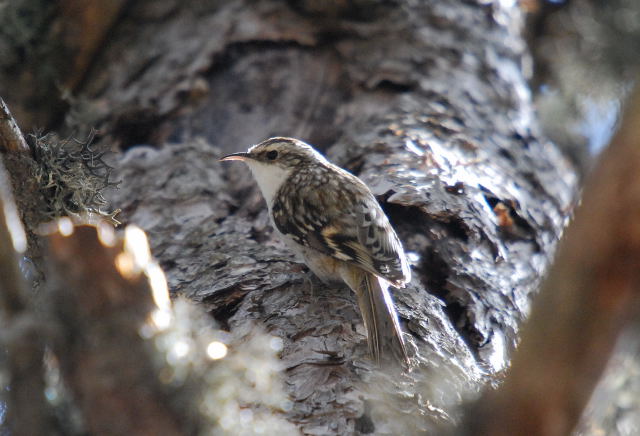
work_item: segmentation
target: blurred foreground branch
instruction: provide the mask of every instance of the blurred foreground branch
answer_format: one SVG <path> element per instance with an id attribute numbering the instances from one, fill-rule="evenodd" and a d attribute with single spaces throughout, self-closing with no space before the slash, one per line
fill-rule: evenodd
<path id="1" fill-rule="evenodd" d="M 613 351 L 618 337 L 630 320 L 640 316 L 640 180 L 640 133 L 640 90 L 636 89 L 619 130 L 584 190 L 584 201 L 567 233 L 551 272 L 535 305 L 522 337 L 522 345 L 515 355 L 512 368 L 504 385 L 499 390 L 490 392 L 475 407 L 465 426 L 475 435 L 567 435 L 574 429 Z"/>
<path id="2" fill-rule="evenodd" d="M 164 397 L 149 353 L 139 332 L 154 308 L 152 279 L 146 269 L 150 259 L 149 249 L 142 231 L 128 227 L 124 240 L 117 239 L 111 225 L 74 227 L 69 219 L 61 219 L 56 232 L 49 236 L 49 253 L 52 266 L 49 279 L 55 313 L 61 329 L 54 342 L 54 347 L 64 378 L 74 393 L 91 434 L 111 435 L 180 435 L 179 419 Z M 170 304 L 164 282 L 165 303 Z M 162 288 L 163 283 L 155 283 Z"/>
<path id="3" fill-rule="evenodd" d="M 7 355 L 10 388 L 8 396 L 8 422 L 14 436 L 25 435 L 45 434 L 48 427 L 44 392 L 42 327 L 29 307 L 27 287 L 21 274 L 18 262 L 19 252 L 24 252 L 26 245 L 26 237 L 11 194 L 11 185 L 3 163 L 0 157 L 0 306 L 2 310 L 2 345 Z M 4 132 L 0 132 L 0 138 L 5 137 Z"/>
<path id="4" fill-rule="evenodd" d="M 279 368 L 274 357 L 272 339 L 264 334 L 257 336 L 248 326 L 237 338 L 240 347 L 228 346 L 222 341 L 222 334 L 212 328 L 210 318 L 197 307 L 180 299 L 171 305 L 164 273 L 151 257 L 145 234 L 136 226 L 128 226 L 121 238 L 107 223 L 97 226 L 73 226 L 70 219 L 62 219 L 48 239 L 50 266 L 48 285 L 52 295 L 50 307 L 59 329 L 53 341 L 53 348 L 65 382 L 72 392 L 88 432 L 93 435 L 155 435 L 254 434 L 269 429 L 270 434 L 296 434 L 295 429 L 280 416 L 288 403 L 275 373 Z M 247 340 L 249 336 L 257 337 L 257 341 Z"/>

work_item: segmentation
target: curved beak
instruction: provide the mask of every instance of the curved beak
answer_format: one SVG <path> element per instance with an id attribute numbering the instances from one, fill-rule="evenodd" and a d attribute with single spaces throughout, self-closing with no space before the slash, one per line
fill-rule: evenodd
<path id="1" fill-rule="evenodd" d="M 236 153 L 230 154 L 219 159 L 221 161 L 227 161 L 236 160 L 243 161 L 249 158 L 249 154 L 246 152 L 240 152 Z"/>

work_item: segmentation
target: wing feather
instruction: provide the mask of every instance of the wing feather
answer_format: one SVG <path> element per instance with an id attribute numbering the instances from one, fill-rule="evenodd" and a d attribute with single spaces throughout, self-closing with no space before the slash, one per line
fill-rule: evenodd
<path id="1" fill-rule="evenodd" d="M 298 243 L 315 249 L 334 258 L 355 264 L 367 271 L 384 278 L 396 286 L 401 286 L 410 280 L 410 273 L 401 243 L 376 199 L 362 182 L 354 176 L 336 167 L 332 168 L 326 167 L 328 173 L 324 179 L 314 174 L 312 178 L 307 174 L 294 174 L 279 190 L 274 200 L 272 211 L 274 223 L 280 232 L 290 236 Z M 337 183 L 321 183 L 336 178 L 343 178 Z M 309 184 L 308 180 L 318 180 L 318 183 Z"/>

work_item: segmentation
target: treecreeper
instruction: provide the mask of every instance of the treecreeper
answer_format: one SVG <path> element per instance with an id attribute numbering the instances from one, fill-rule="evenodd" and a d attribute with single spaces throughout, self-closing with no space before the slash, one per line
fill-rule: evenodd
<path id="1" fill-rule="evenodd" d="M 395 307 L 389 291 L 389 285 L 400 288 L 410 281 L 411 273 L 402 245 L 383 210 L 367 186 L 357 177 L 331 163 L 311 146 L 299 140 L 276 136 L 252 147 L 246 152 L 234 153 L 220 159 L 224 161 L 239 160 L 248 165 L 266 201 L 272 222 L 277 232 L 291 250 L 301 257 L 314 274 L 327 284 L 346 284 L 356 295 L 368 336 L 369 351 L 376 364 L 399 363 L 406 367 L 410 363 Z"/>

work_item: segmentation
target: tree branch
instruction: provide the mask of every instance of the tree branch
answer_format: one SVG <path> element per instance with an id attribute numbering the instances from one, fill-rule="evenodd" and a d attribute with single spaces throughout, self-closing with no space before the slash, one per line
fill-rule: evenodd
<path id="1" fill-rule="evenodd" d="M 2 332 L 2 342 L 6 349 L 11 388 L 8 395 L 8 421 L 13 435 L 23 435 L 46 434 L 50 428 L 44 394 L 43 361 L 43 341 L 41 324 L 30 309 L 27 298 L 28 292 L 18 264 L 18 252 L 23 252 L 26 247 L 26 237 L 12 197 L 10 182 L 3 163 L 0 158 L 0 278 L 0 303 L 4 316 Z"/>
<path id="2" fill-rule="evenodd" d="M 181 435 L 180 419 L 168 404 L 152 364 L 151 355 L 139 333 L 154 307 L 152 296 L 152 286 L 136 256 L 135 250 L 148 250 L 147 246 L 139 246 L 133 250 L 124 248 L 128 243 L 116 239 L 110 226 L 106 224 L 99 228 L 88 226 L 73 227 L 70 220 L 59 220 L 59 229 L 48 237 L 48 250 L 51 266 L 48 284 L 52 293 L 54 314 L 61 328 L 54 342 L 54 351 L 58 357 L 64 378 L 73 392 L 85 418 L 87 427 L 92 434 L 109 435 Z"/>

